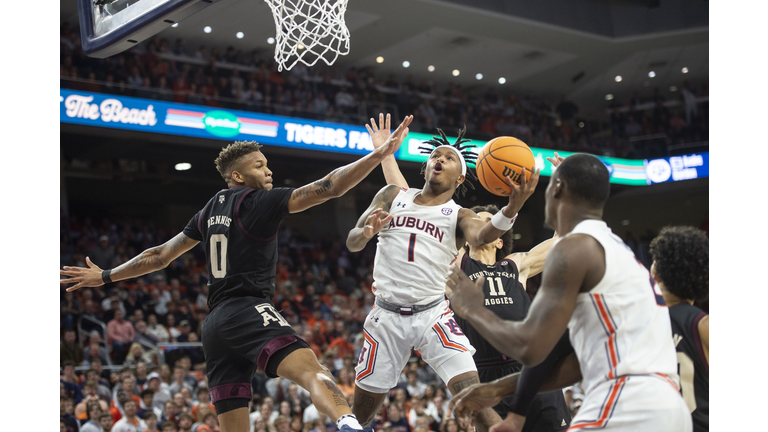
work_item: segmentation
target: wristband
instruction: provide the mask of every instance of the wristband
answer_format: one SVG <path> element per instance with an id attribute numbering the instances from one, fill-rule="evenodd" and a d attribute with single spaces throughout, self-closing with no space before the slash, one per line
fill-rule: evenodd
<path id="1" fill-rule="evenodd" d="M 518 215 L 519 214 L 515 214 L 512 218 L 507 218 L 503 213 L 505 206 L 499 211 L 494 215 L 492 216 L 491 221 L 492 225 L 496 228 L 503 231 L 507 231 L 511 229 Z"/>
<path id="2" fill-rule="evenodd" d="M 111 269 L 106 269 L 108 270 L 103 270 L 102 273 L 101 278 L 102 276 L 102 280 L 105 284 L 113 282 L 112 281 L 110 277 L 111 271 Z"/>

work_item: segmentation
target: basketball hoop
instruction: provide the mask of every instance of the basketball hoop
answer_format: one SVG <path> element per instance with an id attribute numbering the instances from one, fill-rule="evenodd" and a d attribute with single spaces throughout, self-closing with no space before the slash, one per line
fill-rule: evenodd
<path id="1" fill-rule="evenodd" d="M 276 28 L 276 38 L 275 59 L 278 64 L 278 70 L 293 68 L 299 61 L 311 67 L 321 58 L 329 67 L 335 62 L 339 55 L 347 55 L 349 51 L 349 32 L 345 24 L 344 19 L 348 0 L 265 0 L 272 10 Z"/>

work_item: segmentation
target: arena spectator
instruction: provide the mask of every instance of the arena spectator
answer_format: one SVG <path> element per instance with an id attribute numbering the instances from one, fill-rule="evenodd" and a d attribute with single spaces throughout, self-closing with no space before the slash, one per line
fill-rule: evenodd
<path id="1" fill-rule="evenodd" d="M 113 416 L 108 413 L 103 413 L 99 418 L 99 423 L 101 427 L 103 432 L 110 432 L 112 431 L 112 427 L 114 423 Z"/>
<path id="2" fill-rule="evenodd" d="M 210 403 L 209 394 L 208 388 L 204 386 L 200 386 L 197 390 L 198 403 L 192 407 L 190 412 L 196 422 L 200 417 L 200 420 L 202 416 L 198 416 L 198 410 L 203 406 L 207 406 L 211 412 L 216 412 L 214 405 Z"/>
<path id="3" fill-rule="evenodd" d="M 107 323 L 107 330 L 108 342 L 112 348 L 112 351 L 115 356 L 115 360 L 117 364 L 122 364 L 126 354 L 126 350 L 130 345 L 134 338 L 134 329 L 132 324 L 126 320 L 124 320 L 124 312 L 119 309 L 115 311 L 115 318 Z"/>
<path id="4" fill-rule="evenodd" d="M 103 364 L 112 365 L 111 361 L 109 357 L 107 349 L 101 345 L 101 337 L 99 333 L 95 331 L 90 333 L 89 344 L 83 351 L 84 357 L 83 365 L 88 366 L 92 364 L 95 360 L 99 360 L 103 366 Z"/>
<path id="5" fill-rule="evenodd" d="M 180 410 L 179 408 L 173 400 L 168 400 L 170 401 L 165 402 L 163 414 L 160 421 L 164 426 L 166 422 L 171 422 L 176 426 L 178 422 L 178 414 Z"/>
<path id="6" fill-rule="evenodd" d="M 123 364 L 127 366 L 133 366 L 140 362 L 154 362 L 154 354 L 152 350 L 145 351 L 140 343 L 135 342 L 130 345 L 129 351 L 125 358 Z"/>
<path id="7" fill-rule="evenodd" d="M 145 432 L 158 432 L 158 417 L 155 413 L 151 411 L 147 411 L 142 417 L 147 427 Z"/>
<path id="8" fill-rule="evenodd" d="M 123 406 L 124 416 L 118 421 L 114 425 L 112 430 L 115 432 L 128 432 L 145 431 L 147 427 L 143 420 L 136 415 L 137 413 L 138 404 L 133 400 L 128 399 Z"/>
<path id="9" fill-rule="evenodd" d="M 160 410 L 164 409 L 165 403 L 173 398 L 171 397 L 170 391 L 162 387 L 167 385 L 161 381 L 160 376 L 157 372 L 153 372 L 148 375 L 147 382 L 147 388 L 153 392 L 152 401 L 152 407 Z"/>
<path id="10" fill-rule="evenodd" d="M 178 432 L 178 430 L 175 423 L 168 421 L 162 423 L 161 432 Z"/>
<path id="11" fill-rule="evenodd" d="M 99 418 L 103 412 L 98 402 L 99 401 L 89 401 L 85 417 L 85 420 L 81 422 L 80 432 L 101 432 L 102 428 L 99 423 Z"/>
<path id="12" fill-rule="evenodd" d="M 158 324 L 157 315 L 153 314 L 149 314 L 147 318 L 146 334 L 145 332 L 144 335 L 153 337 L 159 342 L 168 342 L 170 339 L 170 335 L 163 325 Z M 153 293 L 153 295 L 156 295 L 156 289 Z"/>
<path id="13" fill-rule="evenodd" d="M 191 432 L 192 424 L 193 426 L 194 421 L 193 417 L 187 413 L 183 413 L 179 415 L 178 428 L 179 432 Z"/>
<path id="14" fill-rule="evenodd" d="M 79 423 L 73 414 L 73 401 L 70 397 L 62 396 L 60 398 L 60 418 L 64 423 L 66 432 L 77 432 L 79 429 Z"/>
<path id="15" fill-rule="evenodd" d="M 61 302 L 61 317 L 65 330 L 73 330 L 74 326 L 82 312 L 82 309 L 79 300 L 75 297 L 73 292 L 65 292 L 64 298 Z M 80 363 L 74 360 L 76 364 Z"/>
<path id="16" fill-rule="evenodd" d="M 83 399 L 83 395 L 75 376 L 75 367 L 72 361 L 67 360 L 63 362 L 62 375 L 60 381 L 64 386 L 66 396 L 76 404 L 80 403 Z"/>
<path id="17" fill-rule="evenodd" d="M 83 350 L 76 341 L 76 334 L 74 330 L 69 329 L 64 331 L 64 339 L 60 346 L 60 365 L 63 366 L 64 361 L 69 361 L 76 365 L 80 365 L 83 364 L 84 358 Z"/>
<path id="18" fill-rule="evenodd" d="M 113 263 L 114 256 L 114 252 L 109 245 L 109 238 L 106 234 L 99 237 L 99 245 L 93 248 L 88 251 L 88 259 L 101 268 L 111 268 Z"/>

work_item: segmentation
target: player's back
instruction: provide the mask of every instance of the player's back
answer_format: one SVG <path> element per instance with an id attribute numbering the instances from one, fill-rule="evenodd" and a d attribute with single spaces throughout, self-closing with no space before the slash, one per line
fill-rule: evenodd
<path id="1" fill-rule="evenodd" d="M 225 300 L 236 297 L 250 296 L 271 299 L 274 295 L 274 284 L 277 255 L 277 245 L 276 236 L 280 221 L 287 213 L 287 201 L 294 189 L 284 188 L 276 188 L 268 191 L 239 186 L 217 192 L 189 223 L 183 232 L 189 237 L 204 242 L 206 253 L 206 261 L 209 278 L 209 289 L 208 304 L 210 309 Z"/>
<path id="2" fill-rule="evenodd" d="M 412 188 L 403 188 L 394 199 L 389 212 L 393 217 L 392 221 L 379 232 L 373 274 L 375 295 L 388 302 L 399 305 L 414 305 L 430 303 L 444 296 L 446 279 L 450 270 L 450 266 L 459 251 L 456 245 L 456 230 L 458 213 L 461 207 L 451 200 L 442 205 L 430 206 L 422 206 L 414 203 L 414 199 L 422 190 Z"/>
<path id="3" fill-rule="evenodd" d="M 707 314 L 700 309 L 684 302 L 668 308 L 671 321 L 674 342 L 677 353 L 682 395 L 691 413 L 695 432 L 709 431 L 708 400 L 709 390 L 708 373 L 709 366 L 702 346 L 698 327 L 699 323 Z"/>
<path id="4" fill-rule="evenodd" d="M 669 315 L 661 294 L 653 285 L 649 273 L 620 238 L 613 234 L 602 220 L 585 220 L 578 224 L 569 235 L 589 234 L 603 246 L 605 258 L 605 273 L 601 281 L 589 292 L 579 294 L 576 307 L 569 323 L 570 337 L 581 366 L 584 389 L 587 394 L 599 383 L 627 375 L 663 374 L 674 383 L 678 382 L 675 354 L 671 336 Z"/>
<path id="5" fill-rule="evenodd" d="M 648 271 L 638 262 L 630 249 L 600 220 L 586 220 L 579 223 L 568 235 L 589 234 L 601 244 L 605 258 L 605 273 L 600 282 L 588 292 L 579 294 L 574 312 L 568 325 L 570 336 L 582 373 L 582 383 L 586 396 L 582 406 L 571 424 L 571 429 L 588 428 L 601 428 L 605 430 L 652 430 L 658 432 L 691 431 L 691 418 L 680 394 L 674 345 L 672 341 L 669 314 L 661 294 L 654 285 Z"/>

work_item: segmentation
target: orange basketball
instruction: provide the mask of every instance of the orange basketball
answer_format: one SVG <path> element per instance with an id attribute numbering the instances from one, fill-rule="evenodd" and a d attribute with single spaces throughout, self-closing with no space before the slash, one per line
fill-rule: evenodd
<path id="1" fill-rule="evenodd" d="M 476 165 L 477 177 L 485 189 L 498 196 L 508 196 L 512 192 L 504 177 L 509 176 L 515 184 L 519 184 L 522 171 L 526 167 L 526 179 L 530 179 L 531 169 L 535 164 L 534 154 L 525 143 L 514 137 L 497 137 L 486 143 L 479 154 Z"/>

